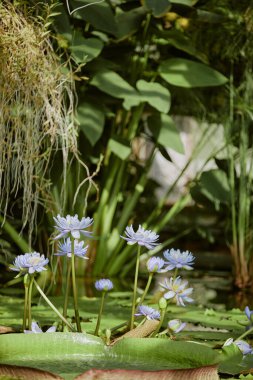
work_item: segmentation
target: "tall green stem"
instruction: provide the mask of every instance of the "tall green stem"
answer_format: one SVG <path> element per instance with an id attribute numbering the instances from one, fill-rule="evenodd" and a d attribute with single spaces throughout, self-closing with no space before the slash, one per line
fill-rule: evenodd
<path id="1" fill-rule="evenodd" d="M 138 276 L 139 266 L 140 260 L 141 246 L 138 245 L 137 257 L 136 262 L 135 276 L 134 283 L 133 297 L 132 306 L 131 318 L 130 323 L 130 330 L 132 330 L 134 326 L 134 317 L 136 306 L 136 300 L 137 288 Z"/>
<path id="2" fill-rule="evenodd" d="M 32 319 L 31 312 L 32 293 L 32 289 L 34 280 L 34 277 L 32 276 L 30 276 L 30 280 L 28 290 L 28 329 L 31 330 Z"/>
<path id="3" fill-rule="evenodd" d="M 68 299 L 69 297 L 70 280 L 71 270 L 71 264 L 67 256 L 67 268 L 66 283 L 65 294 L 63 310 L 63 317 L 66 318 L 67 318 Z"/>
<path id="4" fill-rule="evenodd" d="M 52 309 L 59 317 L 70 329 L 71 331 L 75 331 L 71 324 L 67 321 L 57 309 L 51 302 L 47 297 L 38 284 L 34 278 L 34 283 L 37 289 L 41 295 L 47 303 Z"/>
<path id="5" fill-rule="evenodd" d="M 253 327 L 251 328 L 248 330 L 247 330 L 236 339 L 235 341 L 241 340 L 242 339 L 246 336 L 253 333 Z"/>
<path id="6" fill-rule="evenodd" d="M 150 273 L 148 279 L 146 286 L 146 287 L 139 303 L 140 304 L 142 304 L 145 298 L 150 286 L 153 276 L 154 273 Z"/>
<path id="7" fill-rule="evenodd" d="M 25 293 L 24 306 L 23 323 L 23 329 L 24 331 L 27 327 L 28 308 L 28 303 L 29 285 L 29 280 L 30 282 L 29 276 L 27 273 L 24 277 L 24 283 Z"/>
<path id="8" fill-rule="evenodd" d="M 100 325 L 102 315 L 104 304 L 106 292 L 103 291 L 102 294 L 101 302 L 97 322 L 95 330 L 95 335 L 98 336 L 98 333 Z"/>
<path id="9" fill-rule="evenodd" d="M 155 336 L 159 331 L 163 323 L 166 312 L 166 309 L 162 309 L 161 311 L 160 309 L 161 318 L 160 316 L 160 321 L 156 329 L 152 334 L 152 336 Z"/>
<path id="10" fill-rule="evenodd" d="M 74 303 L 75 315 L 77 330 L 78 332 L 82 332 L 81 327 L 79 314 L 78 307 L 78 302 L 76 284 L 75 267 L 75 263 L 74 244 L 74 240 L 71 236 L 71 249 L 72 253 L 71 258 L 72 280 L 72 284 Z"/>

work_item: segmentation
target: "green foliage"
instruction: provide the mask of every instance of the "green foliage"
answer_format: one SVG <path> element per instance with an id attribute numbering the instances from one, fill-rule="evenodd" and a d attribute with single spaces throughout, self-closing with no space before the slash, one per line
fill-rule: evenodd
<path id="1" fill-rule="evenodd" d="M 180 58 L 173 58 L 166 61 L 162 62 L 159 68 L 160 74 L 164 80 L 173 85 L 186 88 L 201 87 L 217 86 L 225 84 L 227 82 L 227 78 L 215 70 L 201 63 L 195 62 Z"/>

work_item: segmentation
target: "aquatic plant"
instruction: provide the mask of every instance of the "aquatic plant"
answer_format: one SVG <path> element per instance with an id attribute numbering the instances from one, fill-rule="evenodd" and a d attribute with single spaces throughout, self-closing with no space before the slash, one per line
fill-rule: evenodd
<path id="1" fill-rule="evenodd" d="M 67 258 L 71 258 L 71 264 L 67 261 L 66 285 L 63 312 L 64 319 L 67 316 L 68 300 L 70 284 L 70 280 L 72 277 L 72 288 L 74 301 L 75 317 L 77 329 L 78 332 L 82 332 L 79 314 L 78 304 L 78 300 L 76 284 L 75 257 L 87 258 L 85 256 L 87 252 L 88 247 L 83 247 L 84 242 L 78 242 L 77 238 L 80 239 L 81 235 L 87 237 L 91 237 L 91 231 L 86 230 L 93 224 L 93 219 L 89 217 L 84 217 L 80 220 L 78 219 L 78 215 L 62 217 L 58 215 L 54 218 L 55 224 L 56 222 L 55 229 L 60 233 L 53 238 L 57 240 L 67 236 L 69 236 L 67 240 L 62 244 L 60 244 L 58 254 L 63 255 L 67 255 Z"/>
<path id="2" fill-rule="evenodd" d="M 179 275 L 178 277 L 174 278 L 175 277 L 170 277 L 169 279 L 165 279 L 164 283 L 160 283 L 162 289 L 166 291 L 164 294 L 164 298 L 167 299 L 175 299 L 177 304 L 181 306 L 185 306 L 185 302 L 192 303 L 193 299 L 188 296 L 193 292 L 193 288 L 187 288 L 188 284 L 188 281 L 184 280 L 182 280 Z"/>
<path id="3" fill-rule="evenodd" d="M 62 217 L 58 214 L 57 217 L 53 217 L 53 218 L 55 222 L 56 223 L 55 228 L 58 232 L 61 232 L 53 239 L 59 239 L 66 236 L 69 236 L 75 239 L 80 239 L 81 234 L 82 235 L 86 237 L 90 237 L 92 232 L 88 231 L 84 231 L 93 224 L 93 219 L 88 217 L 87 218 L 83 217 L 80 221 L 78 218 L 78 214 L 73 216 L 67 215 L 66 217 Z"/>
<path id="4" fill-rule="evenodd" d="M 37 334 L 38 333 L 43 333 L 42 329 L 40 328 L 36 322 L 32 322 L 31 326 L 31 330 L 24 330 L 25 335 L 26 334 L 35 333 Z M 47 333 L 51 333 L 56 332 L 56 326 L 52 326 L 45 331 Z"/>
<path id="5" fill-rule="evenodd" d="M 173 249 L 171 249 L 163 252 L 164 257 L 166 261 L 165 260 L 165 264 L 170 264 L 165 268 L 168 270 L 172 270 L 176 268 L 179 269 L 183 268 L 181 269 L 191 270 L 193 269 L 192 265 L 194 264 L 194 259 L 195 259 L 192 254 L 188 251 L 182 252 L 178 249 L 177 250 Z"/>
<path id="6" fill-rule="evenodd" d="M 151 307 L 143 305 L 139 305 L 138 308 L 137 313 L 136 311 L 135 316 L 146 316 L 144 317 L 149 320 L 158 319 L 156 320 L 160 319 L 160 312 Z"/>
<path id="7" fill-rule="evenodd" d="M 135 273 L 134 282 L 134 286 L 132 304 L 132 309 L 130 323 L 130 329 L 133 329 L 134 325 L 134 318 L 136 306 L 136 298 L 139 266 L 141 250 L 142 245 L 148 249 L 153 249 L 158 245 L 157 241 L 160 236 L 150 230 L 145 230 L 140 224 L 136 233 L 132 226 L 126 228 L 125 233 L 127 237 L 121 236 L 124 240 L 126 240 L 128 245 L 138 244 L 138 247 L 136 261 Z"/>
<path id="8" fill-rule="evenodd" d="M 112 346 L 120 340 L 125 341 L 127 337 L 147 338 L 147 341 L 155 339 L 154 343 L 159 342 L 159 348 L 164 339 L 173 343 L 187 345 L 194 344 L 191 348 L 195 353 L 195 347 L 200 345 L 203 350 L 208 348 L 204 345 L 177 341 L 177 334 L 181 334 L 186 327 L 186 322 L 180 318 L 171 319 L 170 305 L 175 302 L 179 306 L 186 306 L 194 300 L 188 296 L 193 293 L 193 288 L 188 288 L 188 282 L 177 275 L 177 271 L 185 269 L 182 265 L 179 269 L 175 265 L 173 277 L 166 278 L 161 284 L 163 295 L 158 292 L 159 298 L 155 307 L 142 304 L 141 300 L 136 298 L 139 291 L 137 287 L 138 277 L 138 269 L 135 273 L 133 295 L 131 310 L 131 317 L 132 327 L 128 320 L 119 325 L 100 329 L 106 294 L 114 288 L 113 282 L 107 278 L 98 279 L 94 285 L 96 290 L 101 293 L 101 299 L 93 338 L 87 333 L 80 334 L 80 340 L 74 333 L 73 340 L 80 343 L 84 335 L 87 346 L 88 339 L 97 345 L 101 343 L 105 352 L 107 345 Z M 56 307 L 55 307 L 40 287 L 34 277 L 46 270 L 45 266 L 49 264 L 49 260 L 37 252 L 31 252 L 17 257 L 11 269 L 24 277 L 24 285 L 29 290 L 25 294 L 25 301 L 23 331 L 26 335 L 39 334 L 43 332 L 36 322 L 32 321 L 31 314 L 32 286 L 34 283 L 39 293 L 70 331 L 75 330 L 67 318 L 66 308 L 63 316 Z M 82 332 L 78 306 L 75 279 L 75 273 L 73 269 L 73 262 L 75 265 L 75 257 L 86 258 L 87 248 L 82 241 L 73 238 L 71 228 L 66 231 L 66 225 L 61 223 L 63 243 L 59 242 L 58 250 L 55 255 L 64 256 L 68 264 L 71 261 L 67 271 L 69 277 L 72 273 L 72 281 L 76 327 L 78 332 Z M 242 339 L 253 332 L 253 327 L 247 325 L 252 318 L 252 312 L 248 306 L 245 309 L 245 315 L 247 319 L 246 331 L 236 339 L 230 338 L 225 341 L 222 348 L 224 352 L 222 358 L 229 358 L 224 360 L 232 360 L 234 352 L 238 352 L 238 348 L 245 359 L 253 355 L 253 350 L 250 344 Z M 159 273 L 166 273 L 168 269 L 164 269 L 164 259 L 157 257 L 148 258 L 146 265 L 149 276 Z M 184 262 L 192 266 L 195 259 L 193 255 L 188 255 L 188 250 L 184 256 Z M 143 243 L 143 237 L 141 243 L 135 242 L 138 246 L 136 267 L 138 268 L 138 255 Z M 51 326 L 44 332 L 53 333 L 57 330 L 57 326 Z M 83 228 L 77 229 L 76 217 L 74 219 L 75 232 L 81 232 Z M 68 306 L 66 295 L 69 292 L 65 290 L 65 299 L 64 308 Z M 84 325 L 90 323 L 88 319 L 82 319 Z M 63 342 L 66 342 L 66 334 L 63 333 Z M 68 221 L 72 222 L 72 217 L 68 216 Z M 61 342 L 61 334 L 56 337 Z M 137 317 L 142 317 L 142 321 L 138 321 Z M 239 365 L 239 356 L 235 365 Z M 239 347 L 234 351 L 233 345 Z M 177 250 L 177 258 L 181 252 Z M 180 353 L 184 348 L 180 345 Z M 147 286 L 144 292 L 147 296 Z M 67 239 L 63 237 L 71 235 Z M 94 338 L 100 339 L 94 342 Z M 91 235 L 90 230 L 87 236 Z M 191 352 L 187 355 L 191 357 Z M 166 320 L 169 315 L 169 321 Z M 124 328 L 123 332 L 119 330 Z"/>
<path id="9" fill-rule="evenodd" d="M 99 331 L 100 324 L 103 310 L 104 306 L 105 297 L 108 291 L 112 290 L 113 288 L 113 284 L 111 280 L 107 279 L 100 279 L 95 282 L 95 288 L 100 292 L 102 292 L 101 302 L 99 311 L 98 316 L 97 322 L 94 335 L 98 335 Z"/>

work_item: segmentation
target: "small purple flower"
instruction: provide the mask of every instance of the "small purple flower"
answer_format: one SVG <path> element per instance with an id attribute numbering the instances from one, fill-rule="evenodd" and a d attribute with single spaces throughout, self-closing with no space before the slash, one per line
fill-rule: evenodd
<path id="1" fill-rule="evenodd" d="M 43 332 L 36 322 L 32 322 L 31 329 L 32 330 L 24 330 L 25 335 L 26 334 L 37 333 L 43 333 Z M 51 326 L 46 332 L 47 333 L 51 333 L 56 331 L 56 327 L 55 326 Z"/>
<path id="2" fill-rule="evenodd" d="M 160 319 L 160 312 L 151 307 L 143 305 L 140 305 L 138 308 L 138 312 L 134 315 L 137 316 L 144 316 L 149 320 Z"/>
<path id="3" fill-rule="evenodd" d="M 72 250 L 71 239 L 69 238 L 67 238 L 64 242 L 59 244 L 59 250 L 55 255 L 59 256 L 63 256 L 67 255 L 67 257 L 71 258 L 72 254 Z M 74 255 L 84 259 L 88 259 L 88 257 L 85 257 L 87 253 L 88 249 L 88 245 L 84 247 L 84 242 L 82 241 L 74 240 Z"/>
<path id="4" fill-rule="evenodd" d="M 37 252 L 33 252 L 31 253 L 25 253 L 24 255 L 20 255 L 16 257 L 12 266 L 10 266 L 10 269 L 14 271 L 20 272 L 23 274 L 27 273 L 32 274 L 36 272 L 41 272 L 47 269 L 44 267 L 47 265 L 49 261 L 44 255 L 39 255 L 41 254 Z"/>
<path id="5" fill-rule="evenodd" d="M 245 308 L 245 313 L 248 319 L 251 323 L 252 325 L 253 321 L 253 310 L 250 310 L 248 306 L 247 305 Z"/>
<path id="6" fill-rule="evenodd" d="M 160 273 L 165 271 L 162 269 L 164 265 L 164 260 L 162 258 L 158 257 L 151 257 L 147 262 L 147 268 L 150 273 Z"/>
<path id="7" fill-rule="evenodd" d="M 168 290 L 163 296 L 166 299 L 174 299 L 175 297 L 177 305 L 184 306 L 185 306 L 185 302 L 189 302 L 189 303 L 193 302 L 193 299 L 188 296 L 193 292 L 193 288 L 187 288 L 188 282 L 189 281 L 182 281 L 179 276 L 174 279 L 172 276 L 169 280 L 167 278 L 163 284 L 161 282 L 160 284 L 163 289 Z"/>
<path id="8" fill-rule="evenodd" d="M 126 237 L 122 236 L 121 237 L 127 241 L 127 244 L 132 245 L 136 243 L 141 246 L 145 246 L 146 248 L 150 250 L 154 249 L 156 245 L 158 245 L 157 241 L 159 237 L 160 236 L 155 233 L 150 230 L 145 230 L 140 224 L 136 233 L 133 229 L 132 225 L 127 227 L 125 231 Z"/>
<path id="9" fill-rule="evenodd" d="M 113 284 L 111 280 L 107 279 L 100 279 L 95 282 L 95 287 L 98 291 L 102 291 L 105 292 L 109 291 L 113 289 Z"/>
<path id="10" fill-rule="evenodd" d="M 182 322 L 178 319 L 173 319 L 175 320 L 170 320 L 168 323 L 168 328 L 171 332 L 176 334 L 177 333 L 181 331 L 185 328 L 186 324 L 185 322 Z"/>
<path id="11" fill-rule="evenodd" d="M 91 236 L 91 231 L 84 231 L 93 224 L 93 219 L 89 217 L 85 218 L 84 216 L 81 220 L 78 219 L 78 215 L 73 216 L 67 215 L 66 218 L 59 215 L 56 216 L 58 217 L 53 217 L 54 220 L 56 224 L 55 228 L 61 233 L 54 238 L 55 239 L 59 239 L 67 235 L 70 236 L 70 234 L 73 238 L 78 239 L 80 238 L 80 233 L 84 236 L 89 237 Z"/>
<path id="12" fill-rule="evenodd" d="M 192 265 L 194 264 L 194 260 L 195 260 L 194 256 L 188 251 L 181 252 L 179 249 L 175 250 L 176 249 L 169 249 L 171 250 L 166 250 L 163 254 L 165 258 L 166 259 L 165 264 L 170 264 L 165 268 L 168 270 L 172 270 L 176 268 L 180 269 L 193 270 Z"/>
<path id="13" fill-rule="evenodd" d="M 30 330 L 24 330 L 24 333 L 27 334 L 38 334 L 43 333 L 43 332 L 36 322 L 32 322 L 32 329 Z M 48 330 L 47 328 L 46 334 L 47 332 L 51 333 L 49 332 L 54 332 L 56 331 L 56 327 L 55 326 L 51 326 L 51 328 L 50 326 Z"/>
<path id="14" fill-rule="evenodd" d="M 232 344 L 236 344 L 242 353 L 243 355 L 252 354 L 253 354 L 253 348 L 246 342 L 242 340 L 234 341 L 233 342 L 233 338 L 228 338 L 223 345 L 223 347 L 228 346 Z"/>

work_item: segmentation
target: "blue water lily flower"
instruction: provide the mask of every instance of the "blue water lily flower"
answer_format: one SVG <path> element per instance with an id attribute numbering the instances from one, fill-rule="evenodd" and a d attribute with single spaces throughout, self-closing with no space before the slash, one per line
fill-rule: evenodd
<path id="1" fill-rule="evenodd" d="M 165 264 L 170 264 L 165 268 L 168 270 L 172 270 L 176 268 L 180 269 L 193 270 L 192 266 L 194 263 L 195 257 L 188 251 L 181 252 L 179 249 L 175 250 L 176 249 L 169 249 L 171 250 L 167 250 L 163 253 L 165 260 Z"/>
<path id="2" fill-rule="evenodd" d="M 27 273 L 32 274 L 36 272 L 41 272 L 48 269 L 44 267 L 48 264 L 49 260 L 43 255 L 39 255 L 41 254 L 37 252 L 34 252 L 30 253 L 26 253 L 22 255 L 17 256 L 14 261 L 13 265 L 9 267 L 11 270 L 19 272 L 23 274 Z"/>
<path id="3" fill-rule="evenodd" d="M 136 243 L 141 246 L 145 246 L 146 248 L 150 250 L 154 249 L 156 245 L 158 245 L 157 241 L 159 237 L 160 236 L 155 233 L 150 230 L 145 230 L 140 224 L 136 233 L 133 229 L 132 225 L 127 227 L 125 231 L 126 237 L 122 236 L 121 237 L 127 241 L 127 244 L 132 245 Z"/>
<path id="4" fill-rule="evenodd" d="M 77 213 L 75 216 L 73 216 L 67 215 L 66 217 L 62 217 L 58 214 L 57 217 L 53 217 L 53 218 L 56 224 L 55 227 L 60 233 L 53 239 L 59 239 L 65 236 L 71 236 L 76 239 L 80 239 L 80 234 L 84 235 L 82 236 L 90 237 L 92 232 L 91 231 L 87 231 L 85 230 L 93 224 L 93 219 L 89 217 L 84 217 L 80 220 L 79 221 Z"/>
<path id="5" fill-rule="evenodd" d="M 253 323 L 253 310 L 250 310 L 248 306 L 246 306 L 245 309 L 245 313 L 247 317 L 251 324 Z"/>
<path id="6" fill-rule="evenodd" d="M 153 308 L 148 306 L 143 305 L 139 305 L 141 306 L 138 306 L 138 312 L 133 315 L 138 316 L 144 316 L 149 320 L 156 320 L 160 319 L 160 312 Z"/>
<path id="7" fill-rule="evenodd" d="M 173 319 L 168 322 L 168 327 L 169 331 L 170 331 L 175 334 L 180 332 L 181 331 L 185 328 L 186 324 L 185 322 L 182 322 L 178 319 Z"/>
<path id="8" fill-rule="evenodd" d="M 233 338 L 228 338 L 223 345 L 223 347 L 228 346 L 232 344 L 236 344 L 242 353 L 243 355 L 252 354 L 253 354 L 253 348 L 246 342 L 242 340 L 234 341 Z"/>
<path id="9" fill-rule="evenodd" d="M 72 248 L 71 239 L 69 238 L 65 240 L 64 241 L 64 242 L 59 244 L 58 252 L 56 253 L 55 254 L 55 255 L 60 256 L 66 256 L 70 258 L 71 258 L 72 254 Z M 84 242 L 82 241 L 74 240 L 74 255 L 84 259 L 89 259 L 86 256 L 88 249 L 89 246 L 84 246 Z"/>
<path id="10" fill-rule="evenodd" d="M 179 276 L 174 279 L 172 276 L 169 280 L 167 279 L 166 278 L 164 283 L 160 283 L 161 287 L 167 291 L 168 290 L 163 296 L 166 299 L 173 299 L 175 298 L 177 305 L 184 306 L 185 306 L 185 302 L 191 303 L 194 300 L 188 296 L 193 292 L 193 288 L 187 288 L 188 282 L 189 281 L 184 280 L 184 281 L 180 279 L 180 277 Z"/>
<path id="11" fill-rule="evenodd" d="M 109 291 L 113 289 L 113 284 L 111 280 L 107 279 L 100 279 L 95 282 L 95 288 L 99 291 Z"/>
<path id="12" fill-rule="evenodd" d="M 32 322 L 31 326 L 31 330 L 24 330 L 24 333 L 28 334 L 33 333 L 43 333 L 43 332 L 36 322 Z M 51 333 L 56 331 L 56 327 L 55 326 L 51 326 L 50 328 L 46 330 L 46 333 Z"/>
<path id="13" fill-rule="evenodd" d="M 163 259 L 159 257 L 151 257 L 147 262 L 147 268 L 148 272 L 153 273 L 161 273 L 165 271 L 167 271 L 162 269 L 165 263 Z"/>

